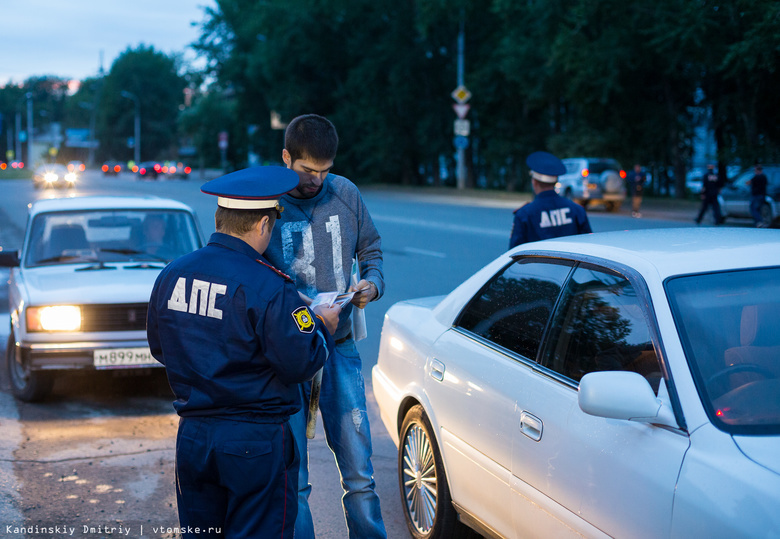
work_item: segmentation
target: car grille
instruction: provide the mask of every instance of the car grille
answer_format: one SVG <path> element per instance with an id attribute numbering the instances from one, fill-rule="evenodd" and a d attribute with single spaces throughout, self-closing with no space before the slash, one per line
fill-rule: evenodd
<path id="1" fill-rule="evenodd" d="M 147 303 L 136 303 L 134 304 L 82 305 L 82 332 L 89 332 L 130 331 L 146 330 Z"/>

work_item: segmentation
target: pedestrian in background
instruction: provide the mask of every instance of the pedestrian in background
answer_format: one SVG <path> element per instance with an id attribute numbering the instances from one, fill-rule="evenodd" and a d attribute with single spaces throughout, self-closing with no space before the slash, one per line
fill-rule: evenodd
<path id="1" fill-rule="evenodd" d="M 702 203 L 698 214 L 695 220 L 696 224 L 701 224 L 704 215 L 709 207 L 712 207 L 714 221 L 717 226 L 725 222 L 722 216 L 718 198 L 722 185 L 718 175 L 715 171 L 714 164 L 708 164 L 706 173 L 702 176 L 702 190 L 701 197 Z"/>
<path id="2" fill-rule="evenodd" d="M 633 172 L 630 173 L 628 179 L 629 186 L 632 198 L 632 217 L 638 218 L 642 217 L 640 212 L 642 201 L 644 186 L 646 182 L 646 175 L 642 170 L 641 165 L 635 163 Z"/>
<path id="3" fill-rule="evenodd" d="M 386 534 L 373 475 L 371 437 L 361 359 L 355 344 L 350 316 L 353 308 L 362 308 L 381 297 L 384 291 L 383 260 L 380 237 L 356 185 L 346 178 L 331 173 L 338 147 L 338 137 L 335 126 L 323 116 L 308 114 L 293 119 L 286 128 L 282 158 L 287 167 L 298 174 L 299 184 L 281 199 L 286 209 L 274 233 L 266 254 L 270 261 L 292 276 L 299 292 L 309 301 L 319 293 L 357 291 L 351 302 L 343 308 L 335 335 L 335 351 L 323 369 L 319 405 L 327 444 L 335 457 L 344 491 L 342 502 L 349 537 L 362 539 L 385 538 Z M 309 408 L 305 407 L 290 420 L 302 458 L 299 482 L 299 510 L 295 533 L 296 539 L 314 539 L 313 521 L 308 502 L 311 487 L 309 483 L 306 430 Z M 358 259 L 361 279 L 355 286 L 350 286 L 353 257 Z M 301 386 L 304 402 L 310 402 L 311 382 Z"/>
<path id="4" fill-rule="evenodd" d="M 763 228 L 768 226 L 764 221 L 761 213 L 761 209 L 765 202 L 767 191 L 768 180 L 763 171 L 762 165 L 758 164 L 754 168 L 754 175 L 747 183 L 751 189 L 751 194 L 750 211 L 756 227 Z"/>
<path id="5" fill-rule="evenodd" d="M 515 211 L 509 245 L 510 249 L 523 243 L 551 238 L 592 232 L 585 209 L 578 204 L 557 194 L 554 189 L 559 175 L 566 173 L 566 167 L 559 158 L 547 152 L 537 151 L 528 156 L 526 162 L 530 170 L 535 199 Z"/>
<path id="6" fill-rule="evenodd" d="M 158 276 L 149 301 L 147 335 L 152 355 L 164 365 L 175 398 L 174 406 L 180 418 L 176 444 L 176 490 L 179 518 L 184 537 L 292 538 L 297 511 L 296 498 L 299 459 L 288 418 L 302 407 L 297 384 L 312 377 L 334 353 L 333 337 L 340 309 L 321 306 L 314 308 L 315 317 L 300 297 L 291 280 L 268 263 L 262 255 L 269 242 L 279 212 L 278 197 L 298 185 L 297 175 L 283 167 L 257 167 L 232 173 L 204 184 L 202 192 L 219 196 L 215 217 L 216 229 L 207 246 L 171 262 Z"/>

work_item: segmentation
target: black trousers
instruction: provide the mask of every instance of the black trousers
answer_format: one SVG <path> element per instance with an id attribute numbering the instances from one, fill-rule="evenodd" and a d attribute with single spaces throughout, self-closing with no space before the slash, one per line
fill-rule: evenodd
<path id="1" fill-rule="evenodd" d="M 256 423 L 213 417 L 181 417 L 179 426 L 176 445 L 176 477 L 178 509 L 182 538 L 224 537 L 229 538 L 283 538 L 292 539 L 297 512 L 297 501 L 299 456 L 288 424 Z"/>

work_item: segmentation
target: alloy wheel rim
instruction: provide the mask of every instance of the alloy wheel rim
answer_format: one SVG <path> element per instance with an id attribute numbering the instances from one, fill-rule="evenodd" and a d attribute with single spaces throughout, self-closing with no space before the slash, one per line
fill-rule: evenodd
<path id="1" fill-rule="evenodd" d="M 437 506 L 437 481 L 434 456 L 430 441 L 425 432 L 419 425 L 415 424 L 408 429 L 403 448 L 403 486 L 406 508 L 411 521 L 418 532 L 423 533 L 429 532 L 434 524 Z"/>

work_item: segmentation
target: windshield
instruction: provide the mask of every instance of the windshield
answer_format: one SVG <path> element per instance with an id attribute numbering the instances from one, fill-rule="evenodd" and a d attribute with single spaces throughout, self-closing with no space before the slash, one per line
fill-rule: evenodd
<path id="1" fill-rule="evenodd" d="M 167 262 L 201 247 L 194 219 L 188 212 L 162 209 L 132 209 L 128 210 L 97 210 L 38 214 L 32 223 L 24 262 L 26 266 L 34 266 L 92 262 L 99 263 L 137 261 L 152 261 Z"/>
<path id="2" fill-rule="evenodd" d="M 780 267 L 689 276 L 671 279 L 665 283 L 676 324 L 701 398 L 713 423 L 722 430 L 734 434 L 767 434 L 780 432 Z"/>

